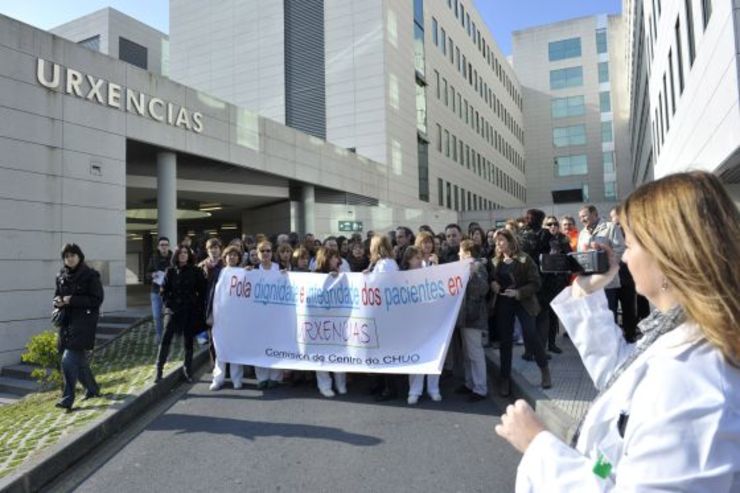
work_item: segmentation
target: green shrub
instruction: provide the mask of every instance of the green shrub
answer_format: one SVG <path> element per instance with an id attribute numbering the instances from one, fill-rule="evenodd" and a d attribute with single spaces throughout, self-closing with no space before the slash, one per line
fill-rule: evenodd
<path id="1" fill-rule="evenodd" d="M 34 364 L 39 366 L 39 368 L 34 369 L 31 376 L 37 380 L 42 387 L 46 388 L 50 388 L 61 385 L 62 379 L 60 370 L 61 356 L 58 350 L 58 335 L 56 332 L 49 330 L 33 336 L 26 346 L 26 351 L 21 357 L 23 362 Z"/>

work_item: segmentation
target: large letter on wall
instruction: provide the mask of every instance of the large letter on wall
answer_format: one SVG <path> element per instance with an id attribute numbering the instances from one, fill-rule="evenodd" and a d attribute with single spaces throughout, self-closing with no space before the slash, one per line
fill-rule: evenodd
<path id="1" fill-rule="evenodd" d="M 45 66 L 46 62 L 43 58 L 38 58 L 37 63 L 37 79 L 40 84 L 50 89 L 55 89 L 59 87 L 60 79 L 60 68 L 58 64 L 53 64 L 52 69 L 52 80 L 50 81 L 46 78 L 45 71 Z"/>

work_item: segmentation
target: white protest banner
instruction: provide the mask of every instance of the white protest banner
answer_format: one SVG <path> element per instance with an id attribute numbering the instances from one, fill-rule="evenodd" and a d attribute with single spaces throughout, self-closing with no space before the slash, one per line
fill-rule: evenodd
<path id="1" fill-rule="evenodd" d="M 355 273 L 333 276 L 313 273 L 285 273 L 237 268 L 223 268 L 215 290 L 213 339 L 219 361 L 230 362 L 281 369 L 416 374 L 440 374 L 471 268 L 465 261 L 440 266 L 401 272 L 361 274 Z"/>

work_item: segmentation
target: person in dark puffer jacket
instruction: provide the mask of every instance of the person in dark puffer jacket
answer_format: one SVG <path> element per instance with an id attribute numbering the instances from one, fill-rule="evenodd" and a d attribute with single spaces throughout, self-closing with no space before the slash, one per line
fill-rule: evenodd
<path id="1" fill-rule="evenodd" d="M 77 244 L 66 244 L 61 253 L 64 266 L 57 276 L 55 294 L 53 301 L 54 307 L 61 310 L 63 314 L 59 323 L 59 349 L 62 355 L 61 362 L 64 384 L 62 399 L 56 403 L 56 407 L 71 410 L 75 399 L 75 387 L 78 379 L 86 390 L 85 399 L 100 396 L 100 390 L 89 365 L 87 351 L 94 349 L 95 333 L 99 316 L 99 308 L 103 301 L 104 295 L 99 273 L 85 264 L 85 256 Z"/>

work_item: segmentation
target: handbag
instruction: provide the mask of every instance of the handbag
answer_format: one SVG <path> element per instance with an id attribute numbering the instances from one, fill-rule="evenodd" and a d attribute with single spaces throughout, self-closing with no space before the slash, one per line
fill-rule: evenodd
<path id="1" fill-rule="evenodd" d="M 64 307 L 55 307 L 51 314 L 51 325 L 57 328 L 63 327 L 66 323 L 67 319 L 66 311 Z"/>

